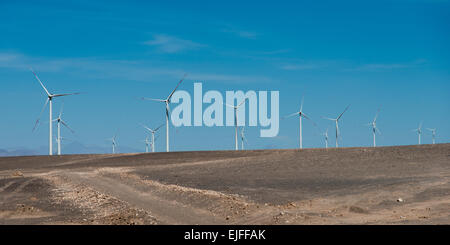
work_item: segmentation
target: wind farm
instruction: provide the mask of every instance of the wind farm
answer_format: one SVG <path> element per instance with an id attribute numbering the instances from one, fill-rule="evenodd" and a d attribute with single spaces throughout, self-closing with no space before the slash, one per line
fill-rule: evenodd
<path id="1" fill-rule="evenodd" d="M 336 142 L 335 140 L 336 148 L 340 147 L 338 146 L 339 138 L 340 134 L 339 127 L 338 122 L 339 124 L 339 120 L 348 109 L 350 106 L 349 104 L 344 110 L 337 118 L 334 118 L 322 117 L 327 120 L 334 121 L 335 123 L 335 136 Z"/>
<path id="2" fill-rule="evenodd" d="M 315 126 L 317 125 L 307 116 L 306 115 L 303 111 L 303 105 L 304 99 L 302 96 L 301 106 L 300 104 L 300 109 L 299 111 L 287 116 L 287 117 L 291 117 L 297 115 L 299 116 L 299 148 L 302 149 L 303 149 L 302 132 L 302 118 L 305 118 L 309 120 L 313 123 L 314 127 Z"/>
<path id="3" fill-rule="evenodd" d="M 369 4 L 363 1 L 266 3 L 234 2 L 195 4 L 185 1 L 169 2 L 73 1 L 39 1 L 5 1 L 0 9 L 0 109 L 0 225 L 356 225 L 450 225 L 450 113 L 449 52 L 450 34 L 447 25 L 450 2 L 443 1 L 392 1 Z M 173 232 L 168 237 L 182 236 L 181 232 Z"/>
<path id="4" fill-rule="evenodd" d="M 232 105 L 225 103 L 224 105 L 228 107 L 233 108 L 234 115 L 234 119 L 235 135 L 235 150 L 239 150 L 238 139 L 238 116 L 237 112 L 240 107 L 244 104 L 246 100 L 245 99 L 240 102 L 240 103 L 236 105 Z"/>
<path id="5" fill-rule="evenodd" d="M 371 123 L 367 124 L 367 125 L 372 127 L 373 139 L 373 147 L 376 147 L 376 133 L 382 134 L 381 133 L 379 129 L 378 129 L 376 125 L 376 121 L 378 117 L 380 110 L 380 108 L 377 112 L 376 116 L 375 117 Z"/>
<path id="6" fill-rule="evenodd" d="M 187 74 L 185 74 L 183 78 L 179 81 L 177 85 L 168 96 L 166 99 L 162 99 L 144 98 L 145 97 L 141 98 L 144 100 L 148 100 L 165 103 L 165 107 L 166 123 L 166 152 L 168 152 L 170 151 L 169 142 L 169 117 L 170 105 L 171 99 L 173 95 L 177 89 L 183 81 Z"/>
<path id="7" fill-rule="evenodd" d="M 0 224 L 237 224 L 422 224 L 449 223 L 448 208 L 440 202 L 448 200 L 446 189 L 450 184 L 450 179 L 440 176 L 450 172 L 448 165 L 450 144 L 435 144 L 436 128 L 426 128 L 431 132 L 432 144 L 421 145 L 422 121 L 414 131 L 418 133 L 418 144 L 406 146 L 380 146 L 376 141 L 376 133 L 380 134 L 377 124 L 380 108 L 370 124 L 374 144 L 370 147 L 338 147 L 341 135 L 339 122 L 350 107 L 349 105 L 335 118 L 322 117 L 335 123 L 336 149 L 328 149 L 328 127 L 323 133 L 315 133 L 319 126 L 303 111 L 304 101 L 302 96 L 299 110 L 285 117 L 299 116 L 299 149 L 248 149 L 248 137 L 246 127 L 238 125 L 238 110 L 252 103 L 246 98 L 235 105 L 223 103 L 219 104 L 233 109 L 233 125 L 235 132 L 235 149 L 226 151 L 185 151 L 169 152 L 170 100 L 186 77 L 182 78 L 166 99 L 146 99 L 165 103 L 166 123 L 153 128 L 139 124 L 145 130 L 144 148 L 142 152 L 118 153 L 118 129 L 111 138 L 105 139 L 111 143 L 110 154 L 64 154 L 61 150 L 61 126 L 75 133 L 63 119 L 63 104 L 57 117 L 50 124 L 57 123 L 58 158 L 47 158 L 43 156 L 13 157 L 0 157 L 0 193 L 14 192 L 15 199 L 0 198 Z M 313 148 L 303 148 L 303 117 L 312 123 L 309 136 L 314 135 L 324 146 Z M 158 152 L 155 147 L 159 131 L 166 125 L 166 152 Z M 19 200 L 28 211 L 22 214 L 9 208 Z M 48 98 L 44 107 L 55 97 L 65 96 L 67 94 L 50 94 L 35 74 Z M 40 191 L 25 192 L 8 186 L 22 186 Z M 427 167 L 427 182 L 420 181 L 425 164 Z M 33 202 L 30 194 L 47 201 L 38 204 Z M 94 204 L 101 194 L 104 204 L 100 206 Z M 5 211 L 15 215 L 14 220 L 2 215 Z M 407 205 L 397 203 L 405 199 L 409 201 Z M 66 205 L 71 205 L 72 211 L 68 212 Z M 423 193 L 427 193 L 427 199 L 423 199 Z M 303 215 L 306 209 L 309 215 Z M 78 212 L 85 213 L 81 217 Z"/>
<path id="8" fill-rule="evenodd" d="M 34 127 L 33 130 L 34 131 L 38 125 L 40 121 L 40 118 L 46 107 L 48 103 L 49 105 L 49 155 L 53 155 L 53 142 L 52 133 L 53 135 L 52 128 L 52 121 L 53 123 L 52 116 L 52 103 L 54 98 L 66 96 L 80 94 L 78 93 L 74 93 L 54 94 L 50 93 L 41 81 L 35 72 L 31 69 L 30 69 L 34 75 L 36 79 L 40 84 L 42 88 L 45 92 L 47 97 L 47 99 L 36 122 Z"/>
<path id="9" fill-rule="evenodd" d="M 62 104 L 60 112 L 57 118 L 54 120 L 52 121 L 57 123 L 57 148 L 58 146 L 57 153 L 59 155 L 61 155 L 61 143 L 62 139 L 61 134 L 61 124 L 69 130 L 71 131 L 69 132 L 75 133 L 75 131 L 70 128 L 66 122 L 62 119 L 63 106 Z"/>
<path id="10" fill-rule="evenodd" d="M 150 143 L 152 152 L 155 152 L 155 134 L 163 125 L 164 127 L 164 124 L 157 127 L 158 128 L 152 129 L 150 128 L 142 124 L 141 124 L 144 129 L 146 129 L 149 133 L 150 131 L 151 136 L 151 140 L 152 139 Z M 147 145 L 148 138 L 146 138 L 146 143 Z"/>

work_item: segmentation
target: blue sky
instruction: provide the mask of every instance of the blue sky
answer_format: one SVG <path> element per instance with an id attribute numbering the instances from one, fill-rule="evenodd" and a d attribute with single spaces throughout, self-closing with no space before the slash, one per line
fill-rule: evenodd
<path id="1" fill-rule="evenodd" d="M 220 90 L 224 95 L 226 90 L 280 90 L 280 115 L 284 116 L 298 110 L 301 98 L 305 96 L 304 110 L 318 125 L 317 129 L 305 120 L 303 135 L 305 147 L 323 147 L 324 143 L 320 133 L 328 127 L 330 131 L 330 144 L 334 144 L 332 121 L 321 120 L 321 116 L 335 117 L 350 103 L 350 109 L 342 118 L 342 145 L 347 146 L 369 146 L 372 141 L 370 129 L 364 125 L 372 120 L 381 105 L 378 126 L 382 133 L 376 140 L 379 145 L 416 144 L 417 136 L 411 131 L 423 120 L 424 127 L 437 128 L 438 142 L 449 142 L 450 138 L 450 1 L 393 0 L 389 1 L 260 1 L 256 2 L 228 1 L 219 3 L 211 1 L 171 1 L 144 3 L 140 1 L 0 1 L 0 149 L 48 147 L 48 111 L 44 112 L 41 124 L 36 132 L 31 131 L 46 98 L 42 90 L 27 67 L 33 67 L 49 89 L 55 92 L 82 92 L 83 94 L 54 101 L 54 113 L 56 117 L 63 100 L 65 119 L 77 134 L 63 130 L 63 136 L 87 145 L 110 146 L 106 140 L 119 130 L 118 141 L 120 145 L 142 150 L 145 132 L 138 124 L 143 123 L 155 127 L 164 122 L 164 105 L 138 99 L 142 97 L 166 97 L 185 72 L 189 75 L 179 89 L 193 93 L 193 82 L 203 82 L 203 90 Z M 171 149 L 176 150 L 234 149 L 234 128 L 171 127 Z M 280 132 L 277 138 L 260 138 L 258 126 L 246 129 L 248 141 L 247 149 L 298 148 L 298 118 L 280 119 Z M 159 151 L 165 150 L 164 130 L 155 147 Z M 424 131 L 422 143 L 431 143 L 430 132 Z"/>

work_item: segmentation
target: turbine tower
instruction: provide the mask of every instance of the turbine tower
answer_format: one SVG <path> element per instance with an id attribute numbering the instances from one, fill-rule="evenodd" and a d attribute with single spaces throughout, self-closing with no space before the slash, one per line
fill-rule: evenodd
<path id="1" fill-rule="evenodd" d="M 303 149 L 302 140 L 302 119 L 303 117 L 311 121 L 315 127 L 316 124 L 302 111 L 304 98 L 302 96 L 302 99 L 300 109 L 299 111 L 291 114 L 287 116 L 287 118 L 290 117 L 297 115 L 299 116 L 299 148 L 302 149 Z"/>
<path id="2" fill-rule="evenodd" d="M 149 144 L 150 146 L 151 142 L 148 140 L 148 136 L 147 135 L 144 141 L 143 141 L 145 144 L 145 152 L 148 153 Z"/>
<path id="3" fill-rule="evenodd" d="M 426 129 L 432 132 L 432 144 L 435 144 L 436 128 L 430 129 L 432 128 L 428 128 Z"/>
<path id="4" fill-rule="evenodd" d="M 152 129 L 142 124 L 140 125 L 143 127 L 151 133 L 152 137 L 152 138 L 151 144 L 152 152 L 155 152 L 154 146 L 155 142 L 155 135 L 156 131 L 160 129 L 160 128 L 165 125 L 163 124 L 161 125 L 155 129 Z"/>
<path id="5" fill-rule="evenodd" d="M 64 137 L 60 137 L 61 146 L 62 148 L 62 142 L 64 141 L 71 140 L 69 139 Z M 55 137 L 56 142 L 58 142 L 58 137 Z M 58 153 L 57 151 L 56 153 Z"/>
<path id="6" fill-rule="evenodd" d="M 244 141 L 247 142 L 248 142 L 245 136 L 244 132 L 245 128 L 243 127 L 241 127 L 241 150 L 244 150 Z"/>
<path id="7" fill-rule="evenodd" d="M 71 131 L 73 134 L 74 132 L 67 124 L 62 118 L 63 105 L 62 104 L 61 109 L 59 115 L 53 122 L 57 122 L 57 148 L 57 154 L 60 155 L 61 155 L 61 142 L 62 138 L 61 137 L 61 124 Z"/>
<path id="8" fill-rule="evenodd" d="M 328 127 L 326 131 L 324 132 L 326 133 L 321 134 L 324 136 L 326 149 L 328 148 Z"/>
<path id="9" fill-rule="evenodd" d="M 418 135 L 418 143 L 420 146 L 421 142 L 422 126 L 423 122 L 420 122 L 419 126 L 418 128 L 413 130 L 413 131 L 417 131 Z"/>
<path id="10" fill-rule="evenodd" d="M 160 99 L 144 98 L 141 99 L 145 100 L 150 100 L 154 101 L 163 102 L 165 103 L 166 113 L 166 152 L 169 152 L 169 110 L 170 110 L 169 106 L 171 98 L 174 93 L 179 86 L 185 78 L 187 74 L 185 74 L 181 80 L 180 80 L 175 88 L 169 95 L 166 99 Z"/>
<path id="11" fill-rule="evenodd" d="M 241 106 L 243 105 L 246 100 L 246 97 L 241 103 L 236 106 L 227 104 L 223 104 L 234 109 L 234 116 L 235 132 L 235 150 L 239 150 L 238 145 L 238 135 L 237 114 L 237 109 Z"/>
<path id="12" fill-rule="evenodd" d="M 52 116 L 52 102 L 53 98 L 79 94 L 80 93 L 74 93 L 58 94 L 54 94 L 50 93 L 41 81 L 35 72 L 30 68 L 30 69 L 33 73 L 35 77 L 38 81 L 44 90 L 48 98 L 47 99 L 36 122 L 34 127 L 33 130 L 34 131 L 38 125 L 41 116 L 47 105 L 48 103 L 49 105 L 49 155 L 53 155 L 52 134 L 52 121 L 53 123 Z"/>
<path id="13" fill-rule="evenodd" d="M 376 127 L 376 121 L 380 111 L 380 110 L 379 108 L 374 119 L 371 123 L 367 124 L 367 126 L 371 126 L 372 127 L 373 135 L 373 147 L 376 147 L 376 133 L 377 131 L 380 135 L 381 134 L 380 130 Z"/>
<path id="14" fill-rule="evenodd" d="M 153 142 L 150 142 L 150 145 L 153 150 L 154 150 L 154 146 L 156 141 L 159 137 L 159 134 L 158 136 L 154 138 Z"/>
<path id="15" fill-rule="evenodd" d="M 336 129 L 336 148 L 338 148 L 338 144 L 339 130 L 338 122 L 339 120 L 345 112 L 346 112 L 350 105 L 348 105 L 345 109 L 338 117 L 334 119 L 332 118 L 323 117 L 323 118 L 328 120 L 335 121 Z"/>

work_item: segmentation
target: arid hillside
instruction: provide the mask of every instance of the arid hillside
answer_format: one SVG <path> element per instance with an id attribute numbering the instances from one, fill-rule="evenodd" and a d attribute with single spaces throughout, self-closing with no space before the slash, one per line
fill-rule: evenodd
<path id="1" fill-rule="evenodd" d="M 450 224 L 450 144 L 366 148 L 240 151 L 217 151 L 132 154 L 0 157 L 0 224 Z"/>

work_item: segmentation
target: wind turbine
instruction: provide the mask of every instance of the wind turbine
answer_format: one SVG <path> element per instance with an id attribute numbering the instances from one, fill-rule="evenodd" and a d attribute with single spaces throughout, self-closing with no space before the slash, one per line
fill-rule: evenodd
<path id="1" fill-rule="evenodd" d="M 336 127 L 336 149 L 338 146 L 338 141 L 339 133 L 339 129 L 338 122 L 339 120 L 345 112 L 346 112 L 350 105 L 348 105 L 342 113 L 336 118 L 335 119 L 331 118 L 323 117 L 323 118 L 328 120 L 335 121 Z"/>
<path id="2" fill-rule="evenodd" d="M 166 152 L 169 152 L 169 110 L 170 110 L 169 106 L 171 98 L 174 93 L 179 86 L 185 78 L 187 74 L 185 74 L 181 80 L 180 80 L 175 88 L 169 95 L 166 99 L 162 99 L 144 98 L 141 99 L 145 100 L 150 100 L 154 101 L 163 102 L 165 103 L 166 113 Z"/>
<path id="3" fill-rule="evenodd" d="M 300 109 L 299 111 L 291 114 L 286 117 L 286 118 L 291 117 L 297 115 L 299 116 L 299 146 L 301 150 L 303 148 L 302 141 L 302 119 L 303 117 L 311 121 L 315 127 L 316 124 L 302 111 L 304 98 L 302 96 L 302 99 Z"/>
<path id="4" fill-rule="evenodd" d="M 114 137 L 106 139 L 109 140 L 112 142 L 112 154 L 115 154 L 116 151 L 115 151 L 117 144 L 116 139 L 117 135 L 117 131 L 115 135 L 114 136 Z"/>
<path id="5" fill-rule="evenodd" d="M 325 145 L 327 150 L 328 146 L 328 127 L 326 131 L 326 132 L 321 135 L 325 136 Z"/>
<path id="6" fill-rule="evenodd" d="M 165 125 L 163 124 L 161 125 L 155 129 L 152 129 L 142 124 L 140 125 L 143 127 L 151 133 L 152 137 L 151 145 L 152 151 L 153 152 L 155 152 L 154 146 L 155 140 L 155 135 L 156 131 L 160 129 L 160 128 Z"/>
<path id="7" fill-rule="evenodd" d="M 417 131 L 418 135 L 418 142 L 419 146 L 421 144 L 421 140 L 422 126 L 423 122 L 420 122 L 419 127 L 417 129 L 411 130 L 413 131 Z"/>
<path id="8" fill-rule="evenodd" d="M 247 142 L 248 142 L 245 136 L 244 132 L 245 128 L 243 127 L 241 127 L 241 150 L 244 150 L 244 139 L 246 143 Z"/>
<path id="9" fill-rule="evenodd" d="M 376 147 L 376 133 L 377 131 L 380 135 L 381 133 L 377 127 L 376 126 L 376 121 L 380 111 L 380 109 L 378 109 L 377 113 L 374 119 L 371 123 L 367 124 L 367 126 L 372 126 L 373 136 L 373 147 Z"/>
<path id="10" fill-rule="evenodd" d="M 62 104 L 61 109 L 59 115 L 55 120 L 52 121 L 57 122 L 57 145 L 58 143 L 57 154 L 60 155 L 61 155 L 61 128 L 60 124 L 61 124 L 71 131 L 73 133 L 75 132 L 66 124 L 62 118 L 63 105 Z"/>
<path id="11" fill-rule="evenodd" d="M 148 140 L 148 136 L 147 135 L 144 141 L 143 141 L 145 144 L 145 152 L 148 153 L 148 146 L 152 143 Z"/>
<path id="12" fill-rule="evenodd" d="M 235 150 L 239 150 L 238 145 L 238 133 L 237 116 L 237 109 L 241 106 L 243 105 L 246 100 L 246 97 L 241 103 L 236 106 L 227 104 L 225 103 L 223 104 L 234 109 L 234 116 L 235 132 Z"/>
<path id="13" fill-rule="evenodd" d="M 35 130 L 40 120 L 40 118 L 47 105 L 48 103 L 49 105 L 49 155 L 53 155 L 52 138 L 52 102 L 53 98 L 71 95 L 75 95 L 80 93 L 74 93 L 58 94 L 54 94 L 50 93 L 41 81 L 34 71 L 30 68 L 30 69 L 33 73 L 35 77 L 38 81 L 44 90 L 48 98 L 47 99 L 35 124 L 33 131 Z"/>
<path id="14" fill-rule="evenodd" d="M 435 144 L 436 128 L 430 129 L 432 128 L 428 128 L 426 129 L 432 132 L 432 144 Z"/>

